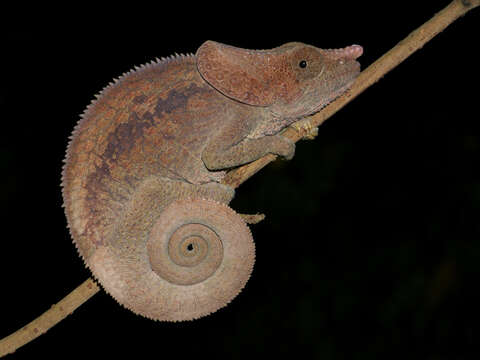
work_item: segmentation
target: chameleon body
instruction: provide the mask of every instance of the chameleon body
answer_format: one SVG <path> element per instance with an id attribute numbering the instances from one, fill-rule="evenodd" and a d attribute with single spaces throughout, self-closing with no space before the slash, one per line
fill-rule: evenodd
<path id="1" fill-rule="evenodd" d="M 207 40 L 194 55 L 177 55 L 135 68 L 107 86 L 87 108 L 73 132 L 68 148 L 62 178 L 64 204 L 69 227 L 77 249 L 87 265 L 106 291 L 124 306 L 136 313 L 156 320 L 175 321 L 195 319 L 215 311 L 230 302 L 242 289 L 250 276 L 254 262 L 254 244 L 249 230 L 242 218 L 227 206 L 234 195 L 234 190 L 220 183 L 227 169 L 253 161 L 268 153 L 274 153 L 289 159 L 294 155 L 294 143 L 278 134 L 280 130 L 307 115 L 312 114 L 344 92 L 357 76 L 360 68 L 356 58 L 362 54 L 362 48 L 356 45 L 336 50 L 324 50 L 300 43 L 291 43 L 269 50 L 246 50 Z"/>

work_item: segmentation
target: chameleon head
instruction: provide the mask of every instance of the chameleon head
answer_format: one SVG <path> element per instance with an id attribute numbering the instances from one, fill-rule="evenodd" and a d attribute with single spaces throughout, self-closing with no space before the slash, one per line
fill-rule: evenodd
<path id="1" fill-rule="evenodd" d="M 356 59 L 363 54 L 362 46 L 354 45 L 339 49 L 322 49 L 299 43 L 290 43 L 279 47 L 285 52 L 278 66 L 284 80 L 279 82 L 278 97 L 272 107 L 273 112 L 284 118 L 299 118 L 316 112 L 347 90 L 351 85 L 360 72 L 360 64 Z"/>
<path id="2" fill-rule="evenodd" d="M 270 50 L 246 50 L 210 41 L 206 41 L 197 52 L 197 67 L 203 78 L 219 91 L 225 95 L 236 100 L 250 105 L 268 107 L 277 119 L 285 120 L 285 125 L 295 119 L 311 114 L 317 111 L 347 90 L 360 72 L 360 65 L 356 60 L 363 52 L 362 46 L 354 45 L 341 49 L 321 49 L 301 43 L 288 43 Z"/>

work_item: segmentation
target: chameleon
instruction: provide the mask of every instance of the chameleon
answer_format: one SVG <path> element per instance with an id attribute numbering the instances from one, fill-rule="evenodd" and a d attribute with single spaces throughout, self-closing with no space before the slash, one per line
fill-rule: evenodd
<path id="1" fill-rule="evenodd" d="M 238 214 L 228 206 L 234 195 L 234 189 L 221 183 L 228 170 L 253 161 L 269 153 L 275 154 L 289 160 L 295 153 L 295 143 L 281 135 L 281 130 L 316 112 L 346 91 L 361 71 L 357 59 L 363 52 L 362 46 L 354 45 L 339 49 L 322 49 L 295 41 L 269 50 L 250 50 L 206 40 L 194 54 L 175 55 L 138 66 L 109 83 L 87 107 L 73 131 L 68 144 L 62 172 L 62 192 L 68 227 L 79 254 L 98 282 L 117 302 L 135 313 L 154 320 L 167 321 L 194 320 L 212 313 L 225 306 L 235 298 L 244 287 L 251 275 L 255 260 L 255 245 L 247 223 L 249 217 Z"/>

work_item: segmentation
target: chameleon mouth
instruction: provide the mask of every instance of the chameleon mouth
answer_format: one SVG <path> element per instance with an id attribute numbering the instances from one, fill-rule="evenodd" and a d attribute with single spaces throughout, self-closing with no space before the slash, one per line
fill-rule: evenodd
<path id="1" fill-rule="evenodd" d="M 344 56 L 343 59 L 350 59 L 350 63 L 349 63 L 341 74 L 339 74 L 339 79 L 344 79 L 336 87 L 330 90 L 330 95 L 326 99 L 313 109 L 310 115 L 321 110 L 323 108 L 343 94 L 350 88 L 360 73 L 360 62 L 353 60 L 362 54 L 362 48 L 358 46 L 354 45 L 345 49 L 347 49 L 348 56 Z M 344 55 L 346 50 L 342 49 Z M 323 73 L 323 68 L 321 73 Z"/>
<path id="2" fill-rule="evenodd" d="M 331 94 L 326 100 L 325 102 L 321 103 L 316 107 L 313 109 L 309 115 L 311 115 L 321 110 L 329 104 L 335 100 L 343 94 L 346 93 L 356 79 L 356 76 L 344 84 L 334 89 Z"/>

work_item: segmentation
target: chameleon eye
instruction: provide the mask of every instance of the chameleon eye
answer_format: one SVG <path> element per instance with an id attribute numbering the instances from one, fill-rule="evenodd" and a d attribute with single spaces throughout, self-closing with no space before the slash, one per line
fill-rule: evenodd
<path id="1" fill-rule="evenodd" d="M 298 64 L 300 68 L 306 68 L 307 66 L 307 61 L 305 60 L 303 60 L 298 63 L 300 64 Z"/>

